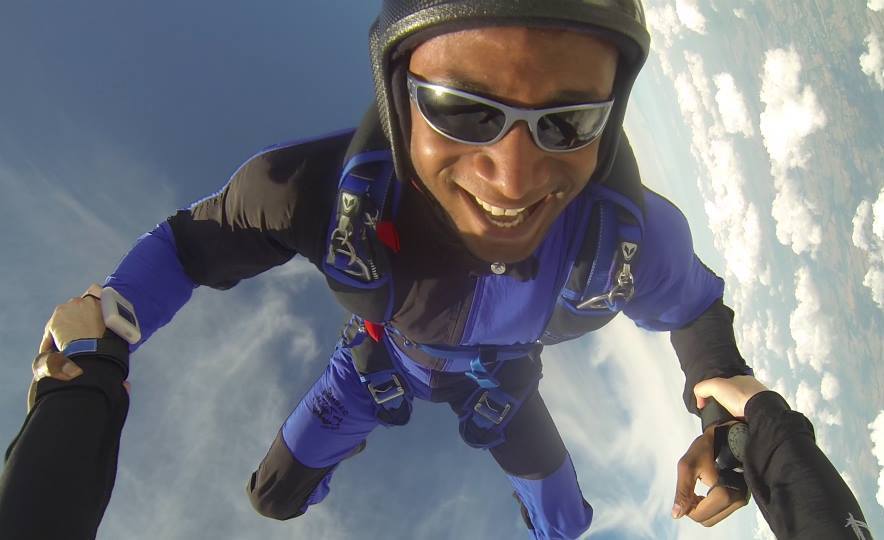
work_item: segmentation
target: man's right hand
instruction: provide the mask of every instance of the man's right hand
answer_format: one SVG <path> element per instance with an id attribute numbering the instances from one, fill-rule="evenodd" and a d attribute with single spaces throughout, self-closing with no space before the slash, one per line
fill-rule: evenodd
<path id="1" fill-rule="evenodd" d="M 43 378 L 48 377 L 62 381 L 68 381 L 82 374 L 82 369 L 58 351 L 63 350 L 71 342 L 77 339 L 101 338 L 105 331 L 100 302 L 102 288 L 98 284 L 91 284 L 81 297 L 71 299 L 67 302 L 56 307 L 45 327 L 43 337 L 39 347 L 38 354 L 33 363 L 33 377 L 28 394 L 28 411 L 33 405 L 37 382 Z"/>

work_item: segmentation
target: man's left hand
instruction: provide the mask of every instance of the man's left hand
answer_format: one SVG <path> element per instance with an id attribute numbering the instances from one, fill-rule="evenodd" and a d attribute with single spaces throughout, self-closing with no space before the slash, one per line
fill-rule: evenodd
<path id="1" fill-rule="evenodd" d="M 679 460 L 677 486 L 671 517 L 678 519 L 685 515 L 707 527 L 713 526 L 747 503 L 748 499 L 745 493 L 719 485 L 719 473 L 715 465 L 714 452 L 714 427 L 710 427 L 704 434 L 695 439 L 683 457 Z M 705 497 L 697 495 L 694 490 L 698 479 L 710 489 Z"/>

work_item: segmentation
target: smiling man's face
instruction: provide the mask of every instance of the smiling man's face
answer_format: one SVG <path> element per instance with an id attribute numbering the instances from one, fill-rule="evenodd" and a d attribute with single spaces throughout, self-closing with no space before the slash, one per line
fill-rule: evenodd
<path id="1" fill-rule="evenodd" d="M 599 139 L 578 150 L 567 152 L 547 152 L 536 145 L 525 122 L 517 122 L 503 138 L 491 145 L 477 146 L 456 142 L 435 131 L 425 120 L 412 101 L 410 151 L 412 163 L 421 181 L 449 214 L 468 249 L 476 256 L 486 261 L 513 262 L 525 259 L 538 247 L 552 223 L 569 203 L 586 185 L 597 164 Z M 615 47 L 591 35 L 570 31 L 515 27 L 490 27 L 440 35 L 416 47 L 408 69 L 422 80 L 473 93 L 516 107 L 537 108 L 601 101 L 610 99 L 619 55 Z"/>

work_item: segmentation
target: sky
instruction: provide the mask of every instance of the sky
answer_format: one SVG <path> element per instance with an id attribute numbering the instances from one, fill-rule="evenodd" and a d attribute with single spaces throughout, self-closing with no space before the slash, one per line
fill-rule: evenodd
<path id="1" fill-rule="evenodd" d="M 884 1 L 650 0 L 645 3 L 653 41 L 651 57 L 636 84 L 625 124 L 647 185 L 681 206 L 691 225 L 697 254 L 727 282 L 725 301 L 734 308 L 738 345 L 757 375 L 813 421 L 820 445 L 856 493 L 872 531 L 884 530 L 884 186 L 881 128 L 884 114 Z M 187 204 L 219 189 L 241 162 L 263 146 L 353 126 L 373 99 L 366 35 L 379 2 L 333 0 L 320 3 L 266 2 L 261 10 L 231 2 L 96 2 L 76 6 L 56 0 L 8 7 L 0 24 L 0 296 L 0 444 L 8 444 L 22 423 L 31 361 L 52 308 L 107 275 L 138 236 Z M 448 407 L 418 402 L 410 425 L 373 432 L 366 451 L 338 468 L 329 499 L 294 521 L 274 522 L 255 514 L 244 494 L 244 484 L 298 399 L 322 371 L 344 318 L 314 267 L 298 259 L 225 292 L 199 289 L 190 303 L 132 357 L 132 404 L 123 437 L 117 483 L 98 538 L 167 539 L 528 538 L 507 482 L 487 454 L 464 446 Z M 541 390 L 574 459 L 584 494 L 596 511 L 587 539 L 769 539 L 753 503 L 711 530 L 670 518 L 676 462 L 700 429 L 680 401 L 683 379 L 667 335 L 643 332 L 622 316 L 597 333 L 545 350 Z"/>

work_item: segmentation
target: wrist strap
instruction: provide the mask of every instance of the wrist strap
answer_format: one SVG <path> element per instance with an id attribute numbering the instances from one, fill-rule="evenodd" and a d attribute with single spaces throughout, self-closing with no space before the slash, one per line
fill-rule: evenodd
<path id="1" fill-rule="evenodd" d="M 99 338 L 78 339 L 69 343 L 62 353 L 67 357 L 71 359 L 86 355 L 97 356 L 111 360 L 123 370 L 124 378 L 128 377 L 129 357 L 129 345 L 121 338 L 110 332 L 108 332 L 105 337 Z"/>

